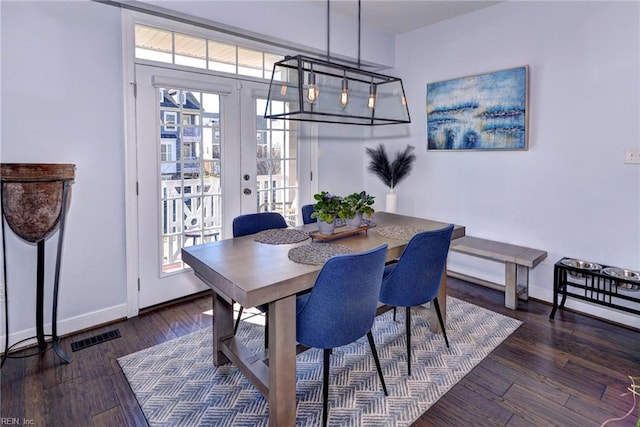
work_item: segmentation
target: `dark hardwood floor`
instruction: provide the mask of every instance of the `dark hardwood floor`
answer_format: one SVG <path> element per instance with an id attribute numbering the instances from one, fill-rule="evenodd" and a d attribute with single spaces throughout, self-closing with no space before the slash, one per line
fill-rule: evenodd
<path id="1" fill-rule="evenodd" d="M 504 297 L 502 293 L 455 279 L 449 279 L 449 293 L 453 296 L 521 320 L 523 325 L 415 422 L 415 426 L 517 426 L 521 425 L 598 426 L 608 419 L 622 416 L 633 407 L 632 395 L 621 396 L 630 384 L 629 375 L 640 376 L 640 332 L 567 311 L 559 311 L 554 322 L 547 320 L 551 306 L 536 301 L 520 302 L 517 312 L 503 308 Z M 73 363 L 62 365 L 51 350 L 40 356 L 8 360 L 0 372 L 1 388 L 0 426 L 20 421 L 21 425 L 50 426 L 146 426 L 146 421 L 116 360 L 121 356 L 146 348 L 210 325 L 211 317 L 202 313 L 211 308 L 211 297 L 203 297 L 143 314 L 137 317 L 62 339 L 63 348 L 73 356 Z M 70 343 L 118 328 L 123 336 L 72 353 Z M 638 419 L 637 403 L 633 415 L 607 426 L 635 426 Z"/>

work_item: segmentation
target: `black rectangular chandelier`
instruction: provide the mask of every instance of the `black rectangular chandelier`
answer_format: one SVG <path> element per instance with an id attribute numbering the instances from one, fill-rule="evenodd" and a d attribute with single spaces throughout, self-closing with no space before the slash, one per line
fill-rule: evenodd
<path id="1" fill-rule="evenodd" d="M 290 56 L 274 64 L 264 118 L 360 125 L 380 125 L 410 123 L 410 116 L 401 79 L 340 64 L 300 55 Z"/>

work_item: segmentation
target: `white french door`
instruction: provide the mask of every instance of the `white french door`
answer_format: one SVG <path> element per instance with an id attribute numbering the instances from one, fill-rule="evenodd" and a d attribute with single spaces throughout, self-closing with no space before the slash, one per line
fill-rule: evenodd
<path id="1" fill-rule="evenodd" d="M 218 77 L 205 74 L 140 65 L 136 65 L 136 125 L 137 137 L 139 308 L 144 308 L 206 289 L 181 260 L 181 248 L 231 237 L 231 220 L 239 214 L 261 211 L 279 211 L 292 226 L 298 222 L 300 199 L 300 170 L 308 169 L 310 151 L 307 147 L 301 150 L 296 125 L 288 122 L 263 119 L 267 84 Z M 300 162 L 300 154 L 308 158 Z"/>

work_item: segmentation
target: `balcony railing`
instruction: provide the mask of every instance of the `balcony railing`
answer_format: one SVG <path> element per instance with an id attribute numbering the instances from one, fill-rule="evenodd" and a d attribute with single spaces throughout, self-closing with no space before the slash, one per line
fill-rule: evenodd
<path id="1" fill-rule="evenodd" d="M 179 180 L 161 180 L 162 220 L 162 273 L 168 273 L 178 271 L 184 267 L 181 258 L 181 248 L 209 242 L 216 241 L 222 238 L 222 193 L 219 177 L 210 176 L 202 179 L 198 178 Z M 294 226 L 298 223 L 297 206 L 295 201 L 282 201 L 285 197 L 285 191 L 276 189 L 268 192 L 276 197 L 270 197 L 273 201 L 259 203 L 257 207 L 259 212 L 272 211 L 281 213 L 285 218 L 290 226 Z M 264 188 L 265 183 L 273 180 L 275 176 L 257 176 L 260 187 Z M 258 192 L 257 198 L 262 193 Z"/>

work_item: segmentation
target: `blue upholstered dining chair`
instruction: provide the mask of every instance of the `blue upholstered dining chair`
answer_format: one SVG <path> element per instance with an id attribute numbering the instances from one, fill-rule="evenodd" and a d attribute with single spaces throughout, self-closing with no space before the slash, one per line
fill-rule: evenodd
<path id="1" fill-rule="evenodd" d="M 354 342 L 366 334 L 372 352 L 378 373 L 385 395 L 387 391 L 371 330 L 375 318 L 387 248 L 385 244 L 361 253 L 338 255 L 329 258 L 322 268 L 310 293 L 296 297 L 296 318 L 297 342 L 306 346 L 324 349 L 323 360 L 323 425 L 327 425 L 328 415 L 328 394 L 329 360 L 332 348 L 341 346 Z"/>
<path id="2" fill-rule="evenodd" d="M 233 219 L 232 225 L 234 238 L 257 233 L 261 231 L 270 229 L 287 228 L 287 224 L 284 218 L 281 214 L 274 212 L 265 212 L 261 213 L 254 213 L 241 215 Z M 234 334 L 237 333 L 244 307 L 240 306 L 234 329 Z M 265 347 L 268 347 L 268 325 L 265 321 Z M 262 312 L 266 312 L 268 308 L 267 304 L 256 307 Z"/>
<path id="3" fill-rule="evenodd" d="M 451 224 L 442 229 L 422 232 L 414 235 L 405 248 L 397 262 L 387 265 L 385 269 L 380 292 L 380 302 L 396 307 L 405 307 L 406 312 L 405 317 L 406 329 L 408 374 L 411 375 L 411 307 L 427 303 L 433 301 L 447 347 L 449 345 L 437 297 L 442 277 L 445 271 L 448 252 L 453 229 L 453 225 Z"/>
<path id="4" fill-rule="evenodd" d="M 274 212 L 264 212 L 260 213 L 254 213 L 241 215 L 233 219 L 233 237 L 239 237 L 257 233 L 264 230 L 282 228 L 287 228 L 287 224 L 284 218 L 280 213 Z"/>
<path id="5" fill-rule="evenodd" d="M 317 219 L 316 218 L 312 218 L 311 215 L 314 211 L 313 205 L 311 204 L 306 204 L 301 207 L 301 208 L 303 223 L 304 224 L 316 223 Z"/>

